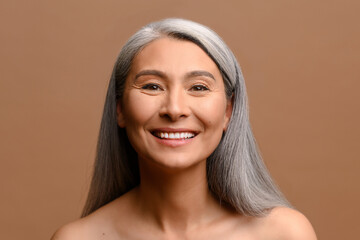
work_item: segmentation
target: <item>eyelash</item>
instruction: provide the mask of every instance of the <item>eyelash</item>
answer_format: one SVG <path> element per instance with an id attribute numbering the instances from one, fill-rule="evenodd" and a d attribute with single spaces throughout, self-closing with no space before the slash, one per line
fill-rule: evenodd
<path id="1" fill-rule="evenodd" d="M 162 89 L 158 84 L 150 83 L 148 84 L 147 84 L 141 87 L 142 89 L 146 90 L 157 91 L 162 90 Z"/>
<path id="2" fill-rule="evenodd" d="M 147 90 L 154 91 L 158 91 L 163 90 L 158 84 L 150 83 L 141 87 L 142 89 Z M 202 84 L 197 84 L 192 86 L 191 85 L 190 91 L 200 92 L 203 91 L 208 91 L 209 89 L 208 87 Z"/>
<path id="3" fill-rule="evenodd" d="M 201 84 L 197 84 L 193 86 L 192 85 L 191 90 L 196 91 L 207 91 L 210 89 L 206 86 Z"/>

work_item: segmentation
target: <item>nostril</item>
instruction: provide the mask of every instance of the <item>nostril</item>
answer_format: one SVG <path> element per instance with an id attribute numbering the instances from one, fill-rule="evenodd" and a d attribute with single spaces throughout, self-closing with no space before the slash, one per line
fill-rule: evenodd
<path id="1" fill-rule="evenodd" d="M 167 113 L 165 114 L 160 114 L 161 117 L 164 118 L 168 119 L 172 121 L 176 121 L 183 118 L 185 118 L 188 116 L 185 114 L 181 114 L 171 113 Z"/>
<path id="2" fill-rule="evenodd" d="M 186 100 L 186 96 L 183 95 L 182 90 L 178 91 L 174 90 L 168 94 L 166 98 L 162 99 L 164 100 L 163 105 L 160 111 L 160 116 L 164 118 L 168 119 L 172 121 L 176 121 L 182 118 L 185 118 L 190 115 L 190 108 L 187 101 Z"/>

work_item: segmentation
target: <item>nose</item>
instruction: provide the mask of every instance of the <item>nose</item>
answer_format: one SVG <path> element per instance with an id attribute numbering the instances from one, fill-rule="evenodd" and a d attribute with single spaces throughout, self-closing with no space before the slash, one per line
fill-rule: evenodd
<path id="1" fill-rule="evenodd" d="M 189 116 L 191 112 L 188 99 L 184 90 L 182 89 L 172 89 L 174 90 L 168 92 L 166 96 L 167 97 L 164 97 L 162 106 L 159 112 L 160 117 L 165 118 L 173 122 Z"/>

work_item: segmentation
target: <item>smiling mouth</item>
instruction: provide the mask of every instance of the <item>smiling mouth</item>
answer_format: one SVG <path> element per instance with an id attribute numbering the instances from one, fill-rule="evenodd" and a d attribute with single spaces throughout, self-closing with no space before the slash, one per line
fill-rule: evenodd
<path id="1" fill-rule="evenodd" d="M 156 131 L 152 131 L 151 134 L 158 138 L 163 139 L 175 140 L 188 139 L 194 138 L 197 134 L 193 132 L 170 132 Z"/>

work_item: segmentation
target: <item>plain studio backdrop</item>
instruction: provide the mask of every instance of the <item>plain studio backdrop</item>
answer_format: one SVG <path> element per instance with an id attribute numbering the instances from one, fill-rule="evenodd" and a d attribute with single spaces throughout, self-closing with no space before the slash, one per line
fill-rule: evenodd
<path id="1" fill-rule="evenodd" d="M 312 223 L 320 240 L 358 239 L 360 192 L 359 182 L 360 128 L 359 72 L 360 40 L 360 5 L 358 0 L 277 0 L 189 1 L 143 0 L 121 1 L 117 0 L 9 1 L 1 0 L 0 5 L 0 183 L 0 239 L 25 239 L 29 240 L 48 239 L 58 227 L 79 217 L 87 194 L 106 89 L 114 62 L 119 51 L 127 39 L 142 26 L 152 21 L 170 17 L 182 17 L 202 23 L 219 33 L 235 54 L 242 67 L 249 94 L 252 125 L 264 159 L 273 177 L 293 205 L 307 216 Z"/>

